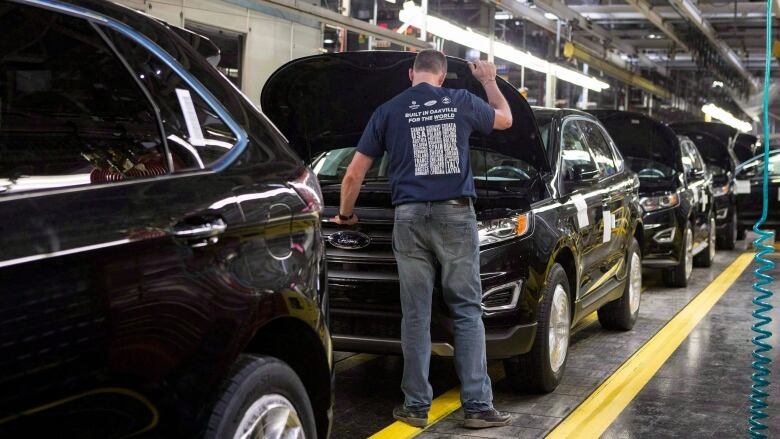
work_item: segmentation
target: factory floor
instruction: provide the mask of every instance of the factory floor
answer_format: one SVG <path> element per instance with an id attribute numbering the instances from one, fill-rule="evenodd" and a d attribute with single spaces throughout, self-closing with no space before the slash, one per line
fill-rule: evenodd
<path id="1" fill-rule="evenodd" d="M 752 352 L 753 271 L 754 265 L 748 241 L 741 241 L 736 251 L 719 251 L 712 268 L 696 268 L 687 288 L 665 288 L 657 272 L 646 271 L 639 318 L 633 330 L 628 332 L 607 331 L 601 328 L 594 313 L 574 328 L 564 377 L 561 385 L 551 394 L 534 394 L 515 391 L 504 378 L 501 361 L 490 362 L 495 407 L 513 415 L 509 426 L 474 431 L 462 428 L 457 379 L 451 359 L 433 358 L 430 374 L 435 398 L 429 417 L 430 424 L 424 431 L 392 420 L 392 408 L 403 400 L 399 386 L 403 363 L 401 357 L 338 352 L 336 367 L 336 404 L 332 438 L 456 438 L 624 438 L 645 437 L 730 438 L 747 436 Z M 780 385 L 773 383 L 769 386 L 768 424 L 775 426 L 769 437 L 778 433 L 777 420 L 780 416 Z M 774 320 L 768 328 L 776 335 L 769 342 L 776 347 L 780 328 L 780 313 L 777 308 L 770 313 Z M 768 353 L 775 366 L 780 359 L 777 348 Z"/>

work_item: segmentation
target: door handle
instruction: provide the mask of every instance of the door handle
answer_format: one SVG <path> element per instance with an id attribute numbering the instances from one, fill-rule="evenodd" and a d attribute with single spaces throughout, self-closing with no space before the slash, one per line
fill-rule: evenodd
<path id="1" fill-rule="evenodd" d="M 227 225 L 222 218 L 217 218 L 195 224 L 181 223 L 173 227 L 172 235 L 178 238 L 189 240 L 193 240 L 207 238 L 211 238 L 221 234 L 227 229 Z"/>

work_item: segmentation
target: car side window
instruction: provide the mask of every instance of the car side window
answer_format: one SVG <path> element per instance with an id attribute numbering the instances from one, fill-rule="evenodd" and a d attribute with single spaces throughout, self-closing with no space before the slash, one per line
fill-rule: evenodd
<path id="1" fill-rule="evenodd" d="M 598 167 L 593 157 L 584 140 L 584 136 L 579 127 L 575 121 L 567 121 L 564 125 L 562 130 L 561 139 L 562 169 L 565 181 L 576 181 L 582 179 L 582 175 L 588 175 L 597 176 L 599 172 Z"/>
<path id="2" fill-rule="evenodd" d="M 217 161 L 238 143 L 236 136 L 205 100 L 165 63 L 138 43 L 110 29 L 103 30 L 130 66 L 134 73 L 148 90 L 159 108 L 167 142 L 172 158 L 174 172 L 203 169 Z"/>
<path id="3" fill-rule="evenodd" d="M 692 165 L 694 170 L 701 171 L 705 171 L 705 166 L 704 161 L 700 153 L 693 142 L 686 142 L 688 146 L 689 152 L 692 158 Z"/>
<path id="4" fill-rule="evenodd" d="M 615 163 L 611 148 L 609 144 L 598 126 L 590 121 L 580 120 L 577 121 L 598 164 L 603 176 L 607 177 L 617 173 L 617 167 Z"/>
<path id="5" fill-rule="evenodd" d="M 0 41 L 0 194 L 103 183 L 167 174 L 165 152 L 157 119 L 152 106 L 130 74 L 91 25 L 81 19 L 37 8 L 10 3 L 0 21 L 0 26 L 7 37 Z"/>
<path id="6" fill-rule="evenodd" d="M 690 174 L 693 168 L 693 163 L 694 161 L 689 149 L 686 141 L 681 141 L 680 144 L 681 153 L 681 157 L 683 168 L 684 173 L 686 176 Z"/>

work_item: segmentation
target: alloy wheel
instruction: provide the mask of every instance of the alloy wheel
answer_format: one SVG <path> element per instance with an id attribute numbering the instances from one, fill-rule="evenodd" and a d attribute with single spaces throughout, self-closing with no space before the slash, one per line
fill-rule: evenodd
<path id="1" fill-rule="evenodd" d="M 640 305 L 642 282 L 642 271 L 640 257 L 637 253 L 633 253 L 629 273 L 630 278 L 629 281 L 629 308 L 632 315 L 638 311 Z"/>
<path id="2" fill-rule="evenodd" d="M 305 439 L 305 433 L 300 419 L 292 403 L 282 395 L 273 394 L 263 396 L 252 404 L 246 411 L 233 439 Z"/>
<path id="3" fill-rule="evenodd" d="M 708 248 L 710 261 L 714 260 L 716 253 L 716 243 L 717 239 L 716 230 L 716 223 L 714 218 L 710 219 L 709 237 L 709 246 Z"/>
<path id="4" fill-rule="evenodd" d="M 687 228 L 685 235 L 685 278 L 689 279 L 693 271 L 693 234 L 690 228 Z"/>
<path id="5" fill-rule="evenodd" d="M 551 370 L 556 374 L 565 362 L 568 348 L 570 332 L 570 308 L 568 296 L 562 285 L 558 284 L 554 289 L 549 319 L 548 334 L 549 359 Z"/>

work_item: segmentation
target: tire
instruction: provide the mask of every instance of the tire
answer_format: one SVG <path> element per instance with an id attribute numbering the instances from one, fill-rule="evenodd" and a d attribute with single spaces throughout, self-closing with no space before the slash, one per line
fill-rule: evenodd
<path id="1" fill-rule="evenodd" d="M 735 249 L 737 240 L 738 240 L 737 219 L 736 212 L 734 211 L 731 218 L 725 233 L 718 238 L 718 248 L 726 250 L 731 250 Z"/>
<path id="2" fill-rule="evenodd" d="M 694 266 L 707 268 L 711 266 L 714 260 L 716 252 L 716 243 L 717 239 L 716 234 L 716 224 L 714 216 L 710 216 L 709 220 L 708 235 L 708 243 L 707 247 L 694 257 Z"/>
<path id="3" fill-rule="evenodd" d="M 572 307 L 570 299 L 570 290 L 567 276 L 561 265 L 555 263 L 549 272 L 542 291 L 543 300 L 540 306 L 539 319 L 535 339 L 531 351 L 527 353 L 504 361 L 506 375 L 515 389 L 525 391 L 543 392 L 548 393 L 553 391 L 559 384 L 564 374 L 567 358 L 570 336 Z M 551 349 L 550 342 L 553 337 L 559 349 Z M 558 337 L 554 337 L 549 333 L 557 328 Z"/>
<path id="4" fill-rule="evenodd" d="M 683 253 L 679 259 L 678 265 L 670 269 L 665 270 L 663 276 L 666 287 L 683 288 L 687 287 L 689 278 L 692 273 L 693 258 L 692 254 L 693 236 L 692 229 L 686 224 L 684 230 Z M 691 258 L 688 260 L 685 258 Z"/>
<path id="5" fill-rule="evenodd" d="M 746 237 L 746 230 L 738 225 L 737 226 L 737 240 L 744 240 Z"/>
<path id="6" fill-rule="evenodd" d="M 604 305 L 598 311 L 598 318 L 601 325 L 604 329 L 627 331 L 632 329 L 637 319 L 639 311 L 641 298 L 642 280 L 641 251 L 638 242 L 633 237 L 627 253 L 627 274 L 626 283 L 623 294 L 620 298 Z"/>
<path id="7" fill-rule="evenodd" d="M 216 395 L 216 401 L 209 416 L 204 437 L 208 439 L 234 438 L 239 431 L 245 432 L 250 425 L 261 429 L 268 415 L 287 416 L 287 423 L 285 427 L 289 433 L 289 437 L 299 439 L 316 439 L 316 429 L 312 406 L 302 382 L 291 368 L 277 358 L 242 355 L 234 365 Z"/>

